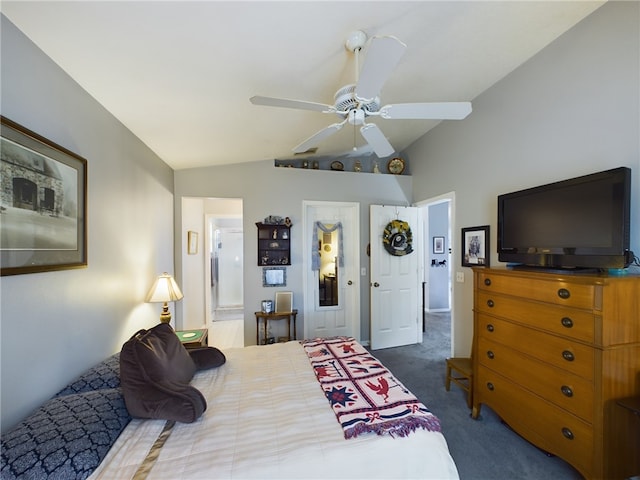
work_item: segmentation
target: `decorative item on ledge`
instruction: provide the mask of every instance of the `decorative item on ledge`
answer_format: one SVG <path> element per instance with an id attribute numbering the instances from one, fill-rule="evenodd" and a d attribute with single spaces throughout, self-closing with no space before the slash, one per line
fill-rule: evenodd
<path id="1" fill-rule="evenodd" d="M 171 314 L 168 308 L 168 301 L 174 302 L 183 298 L 183 295 L 173 276 L 165 272 L 156 279 L 145 300 L 148 303 L 153 303 L 164 302 L 160 319 L 161 323 L 169 323 L 171 320 Z"/>
<path id="2" fill-rule="evenodd" d="M 397 175 L 408 175 L 408 162 L 399 157 L 393 157 L 381 159 L 374 155 L 365 155 L 363 156 L 317 157 L 312 160 L 308 158 L 282 159 L 274 159 L 274 165 L 275 167 L 342 172 L 383 173 Z"/>

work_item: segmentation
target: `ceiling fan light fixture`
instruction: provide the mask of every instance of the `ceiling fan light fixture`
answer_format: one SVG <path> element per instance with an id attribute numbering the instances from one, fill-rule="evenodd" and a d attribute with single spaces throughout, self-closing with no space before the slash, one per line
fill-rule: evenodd
<path id="1" fill-rule="evenodd" d="M 358 125 L 364 125 L 365 113 L 362 109 L 357 108 L 359 109 L 353 109 L 349 111 L 348 116 L 348 123 L 355 126 Z"/>
<path id="2" fill-rule="evenodd" d="M 362 31 L 358 30 L 350 33 L 347 37 L 345 44 L 345 48 L 349 51 L 354 53 L 359 50 L 363 48 L 366 43 L 367 39 L 367 35 Z"/>
<path id="3" fill-rule="evenodd" d="M 356 108 L 360 108 L 367 112 L 377 112 L 380 108 L 380 99 L 377 95 L 374 99 L 364 103 L 361 99 L 357 98 L 355 90 L 357 85 L 351 84 L 342 87 L 334 94 L 334 105 L 337 112 L 347 112 Z"/>

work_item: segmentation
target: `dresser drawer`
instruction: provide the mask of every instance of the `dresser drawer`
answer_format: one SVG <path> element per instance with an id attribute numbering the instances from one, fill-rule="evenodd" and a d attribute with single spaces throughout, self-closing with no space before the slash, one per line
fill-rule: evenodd
<path id="1" fill-rule="evenodd" d="M 490 272 L 479 272 L 477 278 L 477 288 L 481 290 L 505 294 L 523 298 L 578 308 L 589 309 L 596 308 L 595 299 L 596 285 L 585 283 L 573 283 L 559 280 L 522 277 L 515 275 L 501 275 Z"/>
<path id="2" fill-rule="evenodd" d="M 478 291 L 476 298 L 476 307 L 479 311 L 516 321 L 555 333 L 591 343 L 594 343 L 594 326 L 595 322 L 593 313 L 589 311 L 553 305 L 547 303 L 531 302 L 515 297 L 506 296 L 486 291 Z"/>
<path id="3" fill-rule="evenodd" d="M 543 332 L 479 313 L 477 313 L 478 338 L 483 337 L 517 350 L 528 355 L 591 381 L 594 375 L 595 355 L 593 348 L 565 338 Z"/>
<path id="4" fill-rule="evenodd" d="M 593 383 L 583 378 L 552 366 L 540 362 L 508 347 L 491 341 L 480 335 L 477 355 L 479 363 L 509 379 L 526 389 L 533 392 L 560 407 L 578 416 L 589 423 L 593 422 L 593 402 L 594 392 Z"/>
<path id="5" fill-rule="evenodd" d="M 560 408 L 549 403 L 536 395 L 525 390 L 480 364 L 478 371 L 477 384 L 474 378 L 474 404 L 483 403 L 492 408 L 503 420 L 524 437 L 546 451 L 559 456 L 578 469 L 583 475 L 590 477 L 593 471 L 594 445 L 594 436 L 592 426 Z"/>

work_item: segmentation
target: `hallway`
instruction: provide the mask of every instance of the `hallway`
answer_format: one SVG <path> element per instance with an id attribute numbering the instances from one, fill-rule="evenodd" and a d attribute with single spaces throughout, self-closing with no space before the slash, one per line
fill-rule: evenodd
<path id="1" fill-rule="evenodd" d="M 214 346 L 222 350 L 233 348 L 244 348 L 244 309 L 221 309 L 213 312 L 212 317 L 213 321 L 209 327 L 209 345 Z"/>

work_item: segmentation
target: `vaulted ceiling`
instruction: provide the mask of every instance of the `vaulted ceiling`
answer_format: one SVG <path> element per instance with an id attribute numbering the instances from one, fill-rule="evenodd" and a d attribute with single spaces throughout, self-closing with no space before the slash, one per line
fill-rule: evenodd
<path id="1" fill-rule="evenodd" d="M 319 130 L 339 120 L 334 114 L 252 105 L 248 98 L 259 95 L 333 104 L 336 90 L 356 81 L 356 56 L 345 48 L 345 38 L 354 30 L 363 30 L 368 36 L 393 35 L 408 46 L 405 53 L 381 90 L 381 103 L 470 101 L 518 67 L 605 2 L 571 1 L 313 1 L 283 2 L 261 1 L 2 1 L 1 12 L 98 101 L 174 169 L 293 157 L 292 148 Z M 374 120 L 398 153 L 440 122 L 436 120 Z M 363 138 L 352 128 L 345 128 L 318 145 L 317 156 L 340 155 L 358 148 L 362 154 L 368 151 Z M 367 47 L 361 52 L 359 66 L 366 61 Z"/>

